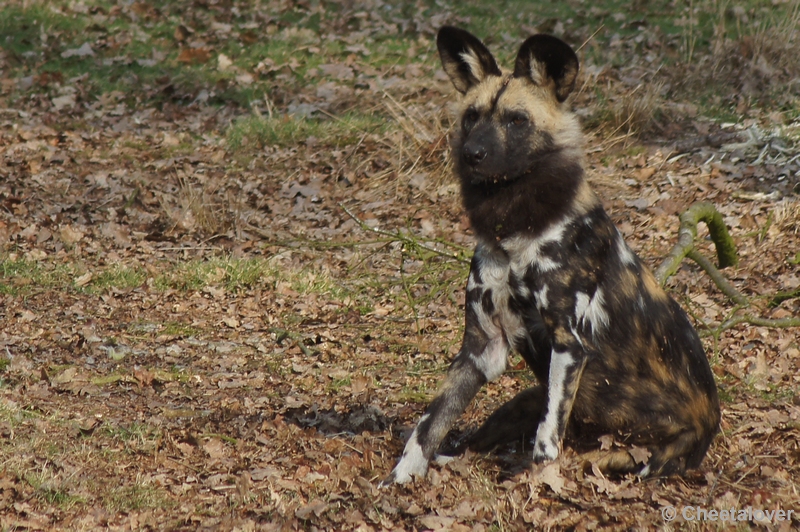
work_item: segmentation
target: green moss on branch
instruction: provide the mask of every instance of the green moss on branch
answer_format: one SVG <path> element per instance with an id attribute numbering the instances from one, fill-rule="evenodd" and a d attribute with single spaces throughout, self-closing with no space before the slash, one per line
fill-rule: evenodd
<path id="1" fill-rule="evenodd" d="M 683 260 L 695 247 L 694 243 L 697 236 L 697 224 L 701 221 L 707 225 L 711 238 L 715 245 L 717 253 L 719 268 L 738 265 L 738 256 L 735 244 L 729 234 L 722 217 L 713 204 L 706 202 L 700 202 L 694 204 L 686 211 L 680 215 L 680 225 L 678 241 L 666 259 L 656 271 L 656 278 L 663 285 L 669 277 L 675 273 Z"/>

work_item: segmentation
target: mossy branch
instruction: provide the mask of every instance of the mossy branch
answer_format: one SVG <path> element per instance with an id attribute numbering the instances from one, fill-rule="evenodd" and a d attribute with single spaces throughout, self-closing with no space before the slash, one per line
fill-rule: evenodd
<path id="1" fill-rule="evenodd" d="M 657 270 L 655 275 L 658 281 L 663 285 L 669 277 L 675 273 L 683 260 L 694 247 L 694 242 L 697 236 L 697 225 L 701 220 L 707 225 L 711 238 L 715 245 L 717 253 L 719 268 L 723 269 L 729 266 L 734 266 L 738 264 L 738 256 L 735 244 L 729 234 L 722 217 L 713 204 L 706 202 L 700 202 L 694 204 L 686 211 L 680 215 L 680 226 L 678 236 L 678 241 L 666 259 Z"/>
<path id="2" fill-rule="evenodd" d="M 800 318 L 793 317 L 772 319 L 745 314 L 732 317 L 721 324 L 717 330 L 721 331 L 729 329 L 739 324 L 744 323 L 759 326 L 779 328 L 800 327 Z"/>
<path id="3" fill-rule="evenodd" d="M 750 305 L 749 300 L 734 287 L 713 264 L 710 260 L 703 255 L 696 249 L 692 248 L 686 256 L 698 264 L 707 273 L 722 292 L 738 305 L 745 307 Z"/>
<path id="4" fill-rule="evenodd" d="M 695 248 L 694 242 L 697 236 L 697 224 L 701 221 L 705 222 L 716 248 L 720 268 L 738 265 L 738 254 L 734 243 L 728 232 L 721 215 L 711 203 L 696 203 L 680 215 L 680 228 L 677 242 L 668 256 L 656 271 L 656 277 L 663 286 L 669 277 L 675 273 L 684 259 L 688 257 L 695 262 L 706 272 L 716 285 L 737 307 L 736 311 L 751 307 L 751 300 L 736 289 L 723 275 L 715 265 Z M 739 314 L 726 319 L 720 326 L 708 332 L 716 338 L 722 332 L 743 323 L 759 326 L 778 328 L 800 327 L 800 318 L 784 318 L 774 319 L 760 317 L 749 314 Z M 780 293 L 771 298 L 774 307 L 785 299 L 793 297 L 797 293 Z"/>

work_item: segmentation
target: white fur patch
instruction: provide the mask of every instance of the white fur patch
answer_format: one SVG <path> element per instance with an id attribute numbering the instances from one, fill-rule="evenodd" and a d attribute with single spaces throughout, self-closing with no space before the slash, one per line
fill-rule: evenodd
<path id="1" fill-rule="evenodd" d="M 496 338 L 501 338 L 505 335 L 510 341 L 524 337 L 526 333 L 522 318 L 510 310 L 508 302 L 512 295 L 509 280 L 511 272 L 507 261 L 479 247 L 475 254 L 479 256 L 480 275 L 483 282 L 481 287 L 492 290 L 492 301 L 496 312 L 491 315 L 485 313 L 481 302 L 474 302 L 472 308 L 475 313 L 481 328 L 492 341 Z"/>
<path id="2" fill-rule="evenodd" d="M 490 315 L 485 312 L 481 301 L 476 301 L 472 303 L 473 312 L 476 316 L 481 329 L 490 338 L 494 338 L 500 336 L 502 332 L 501 328 L 495 322 L 492 315 Z"/>
<path id="3" fill-rule="evenodd" d="M 511 237 L 500 244 L 510 256 L 511 268 L 515 271 L 524 273 L 525 269 L 530 265 L 535 265 L 543 272 L 551 271 L 561 266 L 550 257 L 542 256 L 541 248 L 547 244 L 560 241 L 568 225 L 573 222 L 572 218 L 567 218 L 553 225 L 536 238 L 525 237 L 521 236 Z"/>
<path id="4" fill-rule="evenodd" d="M 398 484 L 403 484 L 412 480 L 412 475 L 424 477 L 427 472 L 429 462 L 424 456 L 423 451 L 417 440 L 417 432 L 419 425 L 429 417 L 429 414 L 425 414 L 421 418 L 408 441 L 403 452 L 403 455 L 393 471 L 393 481 Z"/>
<path id="5" fill-rule="evenodd" d="M 498 336 L 490 341 L 484 350 L 480 355 L 472 357 L 476 367 L 482 372 L 488 381 L 492 381 L 499 377 L 505 370 L 507 366 L 507 360 L 509 351 L 509 347 L 503 336 Z"/>
<path id="6" fill-rule="evenodd" d="M 538 268 L 541 273 L 545 273 L 556 269 L 560 267 L 560 263 L 559 263 L 548 257 L 542 257 L 536 264 Z"/>
<path id="7" fill-rule="evenodd" d="M 576 300 L 574 314 L 577 322 L 580 323 L 583 319 L 590 302 L 589 296 L 585 293 L 581 292 L 577 292 L 575 299 Z"/>
<path id="8" fill-rule="evenodd" d="M 582 292 L 576 293 L 575 314 L 576 322 L 580 325 L 588 323 L 591 328 L 592 334 L 595 335 L 601 332 L 609 325 L 609 317 L 604 306 L 605 301 L 602 288 L 598 288 L 591 300 L 588 295 Z"/>
<path id="9" fill-rule="evenodd" d="M 548 296 L 548 292 L 549 288 L 548 285 L 544 285 L 539 291 L 534 292 L 534 296 L 538 310 L 546 309 L 549 305 Z"/>
<path id="10" fill-rule="evenodd" d="M 627 265 L 631 265 L 635 264 L 636 260 L 635 254 L 633 252 L 625 242 L 621 234 L 617 231 L 616 239 L 616 243 L 617 251 L 623 264 Z"/>
<path id="11" fill-rule="evenodd" d="M 484 285 L 495 290 L 500 289 L 508 284 L 509 266 L 508 262 L 499 260 L 497 257 L 487 253 L 481 253 L 480 258 L 480 274 Z"/>
<path id="12" fill-rule="evenodd" d="M 605 303 L 604 294 L 602 288 L 598 288 L 591 300 L 586 310 L 585 317 L 591 324 L 593 334 L 596 334 L 607 328 L 610 320 L 605 308 Z"/>
<path id="13" fill-rule="evenodd" d="M 535 447 L 535 458 L 553 460 L 558 456 L 559 434 L 558 435 L 559 413 L 566 394 L 565 382 L 569 368 L 575 363 L 569 352 L 560 352 L 552 351 L 548 383 L 548 397 L 547 412 L 540 424 L 537 431 Z"/>

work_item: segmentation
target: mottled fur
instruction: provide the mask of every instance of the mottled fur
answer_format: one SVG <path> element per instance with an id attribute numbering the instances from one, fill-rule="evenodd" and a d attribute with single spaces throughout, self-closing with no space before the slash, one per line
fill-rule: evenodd
<path id="1" fill-rule="evenodd" d="M 524 437 L 534 438 L 533 459 L 538 462 L 557 458 L 567 428 L 580 435 L 618 434 L 652 453 L 645 464 L 637 463 L 627 451 L 595 452 L 585 455 L 607 471 L 647 474 L 668 474 L 699 466 L 718 428 L 720 416 L 714 379 L 698 337 L 684 312 L 665 292 L 620 235 L 585 180 L 580 126 L 565 102 L 574 85 L 578 70 L 577 56 L 564 42 L 546 35 L 532 36 L 520 48 L 513 73 L 503 73 L 481 41 L 461 29 L 442 27 L 437 42 L 444 69 L 463 96 L 453 151 L 464 203 L 478 240 L 467 287 L 465 337 L 440 391 L 414 431 L 398 464 L 383 484 L 407 482 L 414 475 L 423 475 L 445 435 L 483 384 L 503 373 L 510 349 L 519 351 L 542 384 L 524 391 L 495 412 L 472 438 L 470 448 L 486 452 L 498 444 Z"/>

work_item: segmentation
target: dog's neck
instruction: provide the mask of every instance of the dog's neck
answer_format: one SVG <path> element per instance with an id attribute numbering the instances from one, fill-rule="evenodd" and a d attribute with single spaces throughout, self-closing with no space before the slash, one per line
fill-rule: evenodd
<path id="1" fill-rule="evenodd" d="M 565 219 L 589 211 L 600 203 L 586 182 L 581 163 L 561 157 L 552 157 L 545 160 L 533 170 L 514 180 L 496 185 L 490 184 L 477 185 L 462 181 L 462 191 L 463 201 L 473 229 L 479 239 L 486 243 L 497 243 L 505 239 L 520 236 L 533 238 Z"/>

